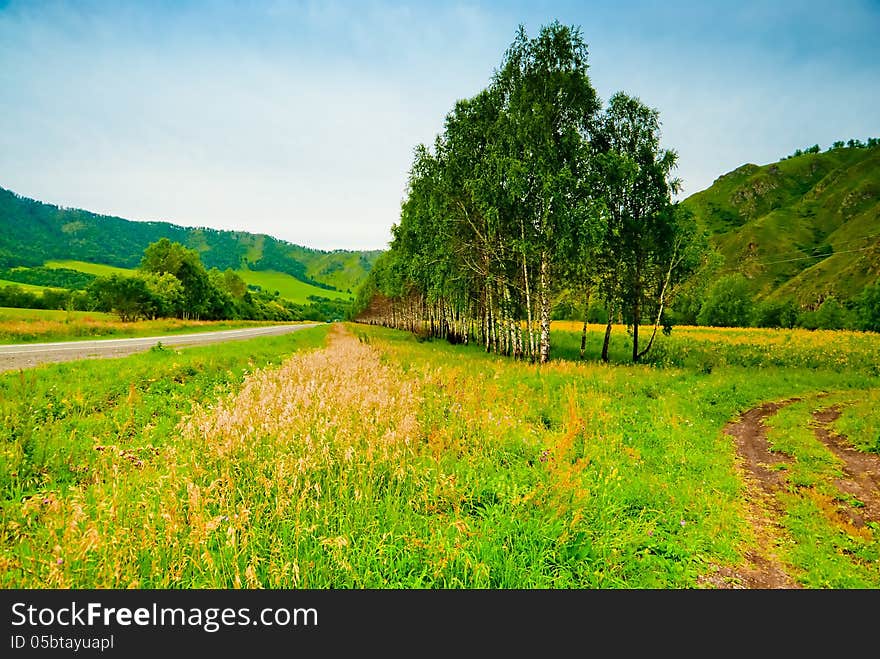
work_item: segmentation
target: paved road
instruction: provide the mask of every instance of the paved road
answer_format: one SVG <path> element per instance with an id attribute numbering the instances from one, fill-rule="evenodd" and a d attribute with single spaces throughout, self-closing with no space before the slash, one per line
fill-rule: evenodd
<path id="1" fill-rule="evenodd" d="M 168 346 L 194 346 L 226 341 L 241 340 L 262 336 L 279 335 L 314 326 L 315 323 L 266 326 L 231 330 L 160 336 L 115 339 L 108 339 L 46 343 L 14 344 L 0 345 L 0 372 L 32 367 L 42 363 L 68 361 L 91 358 L 105 358 L 120 357 L 147 350 L 159 342 Z"/>

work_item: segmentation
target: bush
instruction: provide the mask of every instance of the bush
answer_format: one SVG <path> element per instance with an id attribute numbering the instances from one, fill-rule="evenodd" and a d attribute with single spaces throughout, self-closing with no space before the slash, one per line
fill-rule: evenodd
<path id="1" fill-rule="evenodd" d="M 750 283 L 742 274 L 736 273 L 719 278 L 712 287 L 703 303 L 696 322 L 701 325 L 724 327 L 745 327 L 750 325 L 754 311 L 753 296 Z"/>
<path id="2" fill-rule="evenodd" d="M 807 329 L 847 329 L 855 326 L 855 320 L 852 313 L 845 308 L 835 297 L 829 297 L 823 302 L 819 308 L 814 311 L 809 311 L 802 313 L 799 319 L 799 325 Z"/>
<path id="3" fill-rule="evenodd" d="M 856 322 L 858 328 L 867 331 L 880 332 L 880 281 L 875 283 L 864 288 L 861 294 L 856 298 L 855 303 Z"/>
<path id="4" fill-rule="evenodd" d="M 754 323 L 756 327 L 773 328 L 793 328 L 797 323 L 799 314 L 799 310 L 795 303 L 791 301 L 780 302 L 774 301 L 765 301 L 755 306 L 754 317 Z"/>

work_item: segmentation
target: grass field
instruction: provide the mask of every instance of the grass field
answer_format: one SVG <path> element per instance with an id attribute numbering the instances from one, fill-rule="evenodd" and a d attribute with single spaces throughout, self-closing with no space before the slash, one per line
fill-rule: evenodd
<path id="1" fill-rule="evenodd" d="M 115 274 L 126 276 L 130 276 L 134 273 L 134 269 L 130 269 L 107 265 L 73 260 L 52 260 L 44 262 L 44 266 L 48 268 L 65 268 L 99 276 L 109 276 Z"/>
<path id="2" fill-rule="evenodd" d="M 0 287 L 12 286 L 16 286 L 27 292 L 37 293 L 41 293 L 49 287 L 42 286 L 0 279 Z"/>
<path id="3" fill-rule="evenodd" d="M 274 271 L 254 271 L 246 269 L 240 269 L 236 271 L 247 284 L 257 285 L 270 292 L 278 291 L 281 297 L 298 304 L 309 304 L 308 296 L 319 296 L 331 299 L 352 300 L 354 295 L 343 292 L 326 290 L 303 282 L 288 274 Z M 48 261 L 43 265 L 52 268 L 66 268 L 100 276 L 107 276 L 113 274 L 132 275 L 135 270 L 80 261 L 64 260 Z M 33 288 L 41 290 L 41 286 Z"/>
<path id="4" fill-rule="evenodd" d="M 118 319 L 116 315 L 102 312 L 80 311 L 50 310 L 22 308 L 0 307 L 0 323 L 12 321 L 54 321 L 77 320 L 113 320 Z"/>
<path id="5" fill-rule="evenodd" d="M 201 321 L 172 319 L 143 320 L 134 322 L 121 322 L 115 315 L 97 312 L 24 309 L 0 307 L 0 343 L 20 343 L 148 336 L 220 330 L 275 324 L 269 321 Z"/>
<path id="6" fill-rule="evenodd" d="M 744 328 L 721 328 L 690 326 L 674 327 L 669 337 L 660 335 L 643 362 L 656 366 L 675 366 L 710 370 L 715 367 L 731 365 L 766 369 L 776 367 L 786 368 L 795 367 L 823 369 L 854 369 L 880 376 L 880 337 L 875 333 L 854 331 Z M 582 323 L 563 321 L 552 323 L 553 339 L 552 357 L 573 360 L 579 358 Z M 613 326 L 609 355 L 611 363 L 628 364 L 631 360 L 631 340 L 625 326 Z M 605 326 L 589 325 L 585 358 L 596 359 L 600 355 Z M 651 328 L 641 327 L 642 346 L 647 341 Z"/>
<path id="7" fill-rule="evenodd" d="M 377 327 L 337 323 L 282 337 L 180 351 L 162 350 L 118 360 L 71 363 L 0 376 L 0 414 L 3 418 L 1 586 L 5 587 L 532 588 L 696 588 L 718 566 L 738 565 L 756 542 L 746 512 L 745 485 L 737 470 L 734 441 L 722 431 L 731 418 L 764 401 L 800 396 L 805 402 L 772 419 L 769 439 L 797 457 L 779 518 L 786 568 L 806 588 L 880 588 L 880 527 L 872 522 L 857 528 L 834 522 L 825 513 L 857 502 L 832 498 L 830 484 L 836 473 L 811 440 L 807 425 L 817 394 L 845 407 L 837 425 L 852 432 L 854 444 L 869 447 L 878 426 L 876 408 L 858 407 L 859 401 L 876 400 L 878 335 L 777 333 L 682 330 L 660 338 L 655 364 L 625 365 L 624 332 L 614 338 L 616 365 L 565 357 L 579 348 L 579 333 L 561 323 L 554 330 L 556 360 L 542 367 L 485 354 L 478 346 L 455 346 Z M 588 343 L 594 350 L 604 328 L 592 328 Z"/>
<path id="8" fill-rule="evenodd" d="M 303 282 L 285 273 L 273 271 L 254 271 L 242 269 L 236 271 L 246 283 L 260 286 L 265 290 L 272 292 L 277 290 L 281 297 L 299 304 L 305 304 L 309 303 L 308 297 L 313 295 L 332 299 L 349 300 L 353 299 L 353 295 L 343 292 L 326 290 Z"/>

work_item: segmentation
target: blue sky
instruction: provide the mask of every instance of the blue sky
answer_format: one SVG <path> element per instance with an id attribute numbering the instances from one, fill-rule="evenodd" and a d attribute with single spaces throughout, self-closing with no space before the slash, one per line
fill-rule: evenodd
<path id="1" fill-rule="evenodd" d="M 880 4 L 877 0 L 696 2 L 317 2 L 169 1 L 129 2 L 0 0 L 0 185 L 30 198 L 135 219 L 265 233 L 314 248 L 384 249 L 398 216 L 413 149 L 419 142 L 431 142 L 457 99 L 472 96 L 487 84 L 521 22 L 531 35 L 553 20 L 580 27 L 590 52 L 590 77 L 603 102 L 618 90 L 633 94 L 660 111 L 664 146 L 677 150 L 684 196 L 708 187 L 716 177 L 746 162 L 768 163 L 817 142 L 823 149 L 836 139 L 880 137 Z"/>

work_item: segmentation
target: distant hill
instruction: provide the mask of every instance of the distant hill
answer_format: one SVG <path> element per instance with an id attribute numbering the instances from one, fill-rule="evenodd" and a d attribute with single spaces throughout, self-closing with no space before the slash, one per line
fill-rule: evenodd
<path id="1" fill-rule="evenodd" d="M 756 299 L 794 302 L 804 308 L 814 308 L 831 295 L 843 303 L 858 295 L 865 286 L 880 280 L 880 148 L 873 139 L 871 146 L 837 147 L 824 152 L 799 153 L 775 163 L 764 165 L 746 164 L 718 178 L 710 187 L 687 198 L 681 204 L 692 211 L 723 259 L 715 275 L 741 272 L 753 283 Z"/>
<path id="2" fill-rule="evenodd" d="M 262 234 L 206 228 L 188 228 L 165 222 L 144 222 L 97 214 L 83 210 L 65 208 L 23 197 L 7 189 L 0 188 L 0 267 L 41 266 L 47 261 L 82 261 L 132 269 L 138 265 L 144 250 L 149 244 L 163 237 L 197 250 L 207 268 L 283 272 L 303 282 L 324 290 L 353 293 L 366 277 L 381 250 L 365 251 L 343 250 L 326 251 L 305 247 Z"/>

